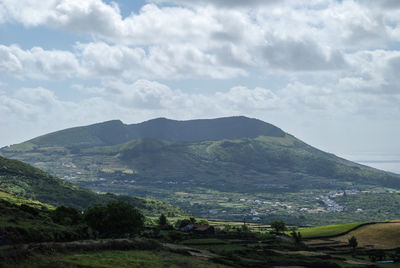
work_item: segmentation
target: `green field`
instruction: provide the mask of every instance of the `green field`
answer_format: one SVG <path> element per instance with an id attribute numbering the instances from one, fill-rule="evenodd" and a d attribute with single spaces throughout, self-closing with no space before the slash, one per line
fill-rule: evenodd
<path id="1" fill-rule="evenodd" d="M 345 224 L 342 224 L 328 225 L 309 228 L 301 229 L 299 231 L 301 234 L 303 238 L 311 238 L 328 237 L 337 236 L 343 234 L 360 226 L 361 225 L 366 224 L 364 223 L 349 223 Z"/>

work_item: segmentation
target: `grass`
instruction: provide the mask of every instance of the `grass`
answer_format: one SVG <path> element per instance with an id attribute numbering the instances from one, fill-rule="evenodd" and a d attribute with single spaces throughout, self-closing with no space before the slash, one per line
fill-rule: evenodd
<path id="1" fill-rule="evenodd" d="M 15 205 L 21 206 L 19 205 L 25 205 L 36 208 L 37 209 L 44 209 L 51 210 L 55 209 L 54 206 L 37 201 L 28 199 L 5 192 L 0 189 L 0 200 L 4 200 Z"/>
<path id="2" fill-rule="evenodd" d="M 189 256 L 185 256 L 165 251 L 130 250 L 126 251 L 116 250 L 109 250 L 105 251 L 83 252 L 68 253 L 51 255 L 52 256 L 39 256 L 28 259 L 22 263 L 18 264 L 18 267 L 96 267 L 100 268 L 115 267 L 128 268 L 142 267 L 146 268 L 161 267 L 174 267 L 203 268 L 225 267 L 225 266 L 217 264 Z"/>
<path id="3" fill-rule="evenodd" d="M 214 244 L 225 244 L 229 243 L 225 240 L 213 238 L 208 238 L 206 239 L 191 239 L 183 241 L 182 244 L 188 245 L 192 245 L 209 244 L 207 245 Z"/>
<path id="4" fill-rule="evenodd" d="M 350 237 L 355 236 L 358 242 L 358 245 L 363 247 L 372 245 L 376 249 L 390 249 L 400 247 L 400 222 L 389 222 L 387 223 L 380 223 L 363 226 L 342 236 L 336 238 L 334 239 L 343 242 L 347 242 Z"/>
<path id="5" fill-rule="evenodd" d="M 342 224 L 328 225 L 309 228 L 299 230 L 303 238 L 311 238 L 324 237 L 328 237 L 337 236 L 345 233 L 364 224 L 365 223 L 345 223 L 347 224 Z"/>

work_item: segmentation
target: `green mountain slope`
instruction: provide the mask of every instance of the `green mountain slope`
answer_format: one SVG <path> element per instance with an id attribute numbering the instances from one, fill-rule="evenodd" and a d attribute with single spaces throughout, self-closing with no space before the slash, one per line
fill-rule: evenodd
<path id="1" fill-rule="evenodd" d="M 395 206 L 399 197 L 396 193 L 400 188 L 400 175 L 382 171 L 348 161 L 310 146 L 274 126 L 259 120 L 242 117 L 232 117 L 219 119 L 180 121 L 157 119 L 134 125 L 125 125 L 119 121 L 114 121 L 52 133 L 21 144 L 0 149 L 0 154 L 30 163 L 66 180 L 95 191 L 150 197 L 163 200 L 179 206 L 199 216 L 229 219 L 260 218 L 265 221 L 278 218 L 284 218 L 297 223 L 314 224 L 320 213 L 326 213 L 323 223 L 337 223 L 354 220 L 358 217 L 367 220 L 376 220 L 397 217 Z M 381 200 L 383 194 L 388 201 L 382 202 L 383 209 L 379 210 L 371 206 L 363 207 L 360 200 Z"/>
<path id="2" fill-rule="evenodd" d="M 121 200 L 128 202 L 142 210 L 146 215 L 158 215 L 162 213 L 182 214 L 182 211 L 170 205 L 157 201 L 148 199 L 124 196 L 119 196 L 111 194 L 98 194 L 57 178 L 39 169 L 19 161 L 5 158 L 0 156 L 0 188 L 6 192 L 32 200 L 36 200 L 56 206 L 60 205 L 64 205 L 82 209 L 94 204 L 101 203 L 107 203 L 112 201 Z"/>
<path id="3" fill-rule="evenodd" d="M 249 138 L 233 140 L 207 141 L 186 143 L 172 142 L 150 139 L 141 139 L 115 146 L 97 147 L 82 150 L 80 156 L 84 159 L 98 159 L 102 157 L 109 157 L 120 164 L 135 171 L 134 177 L 138 180 L 168 181 L 185 182 L 193 184 L 207 184 L 209 188 L 237 191 L 256 191 L 270 184 L 280 184 L 291 190 L 298 190 L 312 188 L 331 188 L 332 183 L 345 185 L 351 183 L 400 188 L 400 176 L 363 166 L 320 151 L 300 141 L 292 136 L 286 134 L 284 137 L 267 137 Z"/>

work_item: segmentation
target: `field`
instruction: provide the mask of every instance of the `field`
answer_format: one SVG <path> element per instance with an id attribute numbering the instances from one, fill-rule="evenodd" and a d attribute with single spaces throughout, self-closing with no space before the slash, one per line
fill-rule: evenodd
<path id="1" fill-rule="evenodd" d="M 353 231 L 352 231 L 345 235 L 333 239 L 335 240 L 345 242 L 351 237 L 354 236 L 356 237 L 360 246 L 365 247 L 371 247 L 379 249 L 391 249 L 400 247 L 400 222 L 390 222 L 384 223 L 372 224 L 360 227 Z"/>
<path id="2" fill-rule="evenodd" d="M 328 237 L 337 236 L 348 232 L 364 224 L 365 223 L 346 223 L 348 224 L 344 224 L 328 225 L 315 227 L 302 229 L 299 230 L 303 238 L 315 238 Z"/>
<path id="3" fill-rule="evenodd" d="M 92 267 L 105 268 L 109 267 L 134 268 L 138 267 L 142 268 L 165 267 L 169 267 L 173 268 L 177 267 L 200 268 L 210 268 L 225 267 L 224 265 L 216 264 L 201 259 L 165 251 L 137 250 L 129 250 L 125 251 L 119 250 L 109 250 L 105 251 L 84 252 L 65 254 L 59 254 L 48 257 L 31 258 L 24 264 L 18 264 L 18 267 L 32 267 L 36 261 L 38 266 L 42 267 L 43 265 L 57 267 Z"/>

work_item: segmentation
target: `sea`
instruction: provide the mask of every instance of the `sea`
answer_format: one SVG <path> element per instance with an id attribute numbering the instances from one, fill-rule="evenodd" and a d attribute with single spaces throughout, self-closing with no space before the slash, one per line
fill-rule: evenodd
<path id="1" fill-rule="evenodd" d="M 356 153 L 349 153 L 339 154 L 337 155 L 348 160 L 379 169 L 395 173 L 400 174 L 400 153 L 388 153 L 366 152 L 358 152 Z"/>

